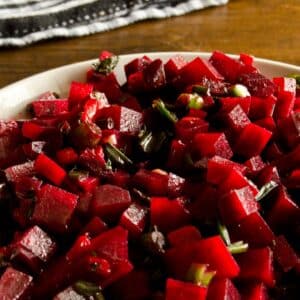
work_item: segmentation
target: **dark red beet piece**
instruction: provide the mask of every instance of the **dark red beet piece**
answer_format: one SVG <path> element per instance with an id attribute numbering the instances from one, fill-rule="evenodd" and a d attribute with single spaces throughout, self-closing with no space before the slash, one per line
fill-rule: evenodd
<path id="1" fill-rule="evenodd" d="M 131 203 L 131 198 L 128 190 L 113 185 L 105 184 L 97 187 L 95 191 L 91 206 L 91 214 L 99 216 L 105 220 L 114 220 L 119 217 L 122 213 Z"/>
<path id="2" fill-rule="evenodd" d="M 243 289 L 245 291 L 243 294 L 243 299 L 248 300 L 267 300 L 269 299 L 266 286 L 262 283 L 257 283 L 253 282 L 255 283 L 251 283 L 245 286 Z"/>
<path id="3" fill-rule="evenodd" d="M 150 64 L 151 60 L 149 57 L 145 56 L 144 56 L 140 58 L 137 58 L 133 60 L 124 66 L 125 72 L 127 78 L 127 80 L 130 75 L 139 71 L 141 71 L 147 67 Z"/>
<path id="4" fill-rule="evenodd" d="M 240 271 L 239 278 L 243 280 L 252 280 L 265 283 L 269 287 L 273 287 L 275 283 L 274 273 L 273 266 L 273 254 L 270 248 L 266 247 L 267 248 L 250 249 L 246 252 L 238 255 L 237 260 L 240 267 Z"/>
<path id="5" fill-rule="evenodd" d="M 170 149 L 168 157 L 167 166 L 170 168 L 177 170 L 181 169 L 182 166 L 184 162 L 184 158 L 186 150 L 186 146 L 183 142 L 179 140 L 173 139 L 170 146 Z"/>
<path id="6" fill-rule="evenodd" d="M 38 191 L 36 205 L 35 203 L 34 211 L 32 216 L 32 220 L 38 224 L 44 225 L 46 227 L 56 232 L 60 232 L 65 231 L 68 227 L 69 222 L 74 211 L 77 203 L 78 196 L 57 187 L 47 184 Z"/>
<path id="7" fill-rule="evenodd" d="M 108 229 L 107 224 L 102 220 L 99 217 L 95 216 L 87 223 L 83 229 L 82 228 L 81 234 L 88 234 L 92 239 L 102 233 Z"/>
<path id="8" fill-rule="evenodd" d="M 165 74 L 164 69 L 163 63 L 161 59 L 156 59 L 151 62 L 144 68 L 142 72 L 143 72 L 144 81 L 146 90 L 151 91 L 163 88 L 165 86 L 166 82 Z"/>
<path id="9" fill-rule="evenodd" d="M 185 186 L 185 179 L 173 173 L 169 173 L 168 180 L 168 188 L 167 193 L 170 198 L 178 197 L 181 196 L 184 190 Z"/>
<path id="10" fill-rule="evenodd" d="M 228 113 L 238 105 L 240 105 L 240 106 L 247 115 L 249 114 L 251 99 L 251 97 L 224 97 L 219 100 L 221 105 L 220 112 L 224 113 Z"/>
<path id="11" fill-rule="evenodd" d="M 67 99 L 47 100 L 43 100 L 38 100 L 33 102 L 32 104 L 35 116 L 39 118 L 44 117 L 57 117 L 57 115 L 68 112 L 68 101 Z"/>
<path id="12" fill-rule="evenodd" d="M 150 216 L 152 225 L 157 225 L 159 229 L 164 232 L 169 232 L 189 223 L 190 217 L 190 212 L 186 209 L 185 204 L 185 199 L 181 198 L 178 198 L 171 200 L 167 198 L 159 197 L 152 197 L 150 207 Z"/>
<path id="13" fill-rule="evenodd" d="M 243 110 L 241 106 L 240 105 L 236 105 L 226 116 L 226 122 L 230 129 L 231 129 L 235 132 L 239 132 L 250 123 L 250 120 L 247 115 Z"/>
<path id="14" fill-rule="evenodd" d="M 189 299 L 200 300 L 204 300 L 206 299 L 207 289 L 206 287 L 200 286 L 197 285 L 192 283 L 180 281 L 169 278 L 168 280 L 167 278 L 166 293 L 166 300 L 184 300 Z"/>
<path id="15" fill-rule="evenodd" d="M 54 241 L 49 237 L 47 233 L 37 226 L 33 226 L 33 227 L 26 231 L 18 240 L 13 246 L 14 250 L 16 253 L 16 258 L 29 266 L 33 271 L 38 271 L 42 264 L 47 263 L 54 253 L 56 249 L 56 245 Z"/>
<path id="16" fill-rule="evenodd" d="M 46 148 L 46 142 L 44 141 L 33 141 L 27 144 L 23 144 L 22 147 L 23 150 L 25 155 L 30 159 L 34 159 L 38 156 L 37 155 L 43 152 L 44 148 Z"/>
<path id="17" fill-rule="evenodd" d="M 237 289 L 234 285 L 230 279 L 226 279 L 226 278 L 222 279 L 216 278 L 217 279 L 213 279 L 208 288 L 207 300 L 238 300 L 242 299 Z"/>
<path id="18" fill-rule="evenodd" d="M 0 279 L 0 299 L 3 300 L 16 300 L 20 299 L 25 296 L 25 295 L 33 280 L 31 276 L 21 272 L 11 267 L 8 267 L 2 275 Z"/>
<path id="19" fill-rule="evenodd" d="M 273 96 L 271 96 L 266 99 L 265 98 L 251 97 L 249 116 L 251 120 L 257 120 L 262 119 L 268 117 L 272 117 L 274 112 L 275 106 L 277 99 Z"/>
<path id="20" fill-rule="evenodd" d="M 97 146 L 97 147 L 92 149 L 88 148 L 81 152 L 79 158 L 79 164 L 83 166 L 96 175 L 100 175 L 103 171 L 105 167 L 106 162 L 105 159 L 103 149 L 101 146 Z"/>
<path id="21" fill-rule="evenodd" d="M 11 182 L 15 182 L 22 179 L 22 177 L 28 176 L 32 176 L 35 174 L 34 163 L 33 161 L 30 161 L 25 163 L 13 166 L 10 167 L 5 169 L 5 175 L 7 180 Z"/>
<path id="22" fill-rule="evenodd" d="M 219 210 L 223 221 L 226 225 L 237 223 L 243 219 L 247 216 L 253 213 L 258 211 L 258 204 L 253 195 L 251 188 L 247 186 L 243 188 L 231 191 L 218 201 Z"/>
<path id="23" fill-rule="evenodd" d="M 164 68 L 166 76 L 167 81 L 169 81 L 180 74 L 179 73 L 180 69 L 186 64 L 186 62 L 182 55 L 177 55 L 168 60 L 164 66 Z"/>
<path id="24" fill-rule="evenodd" d="M 258 174 L 258 172 L 262 170 L 265 166 L 265 164 L 260 156 L 254 156 L 245 162 L 244 164 L 247 168 L 247 175 L 250 176 L 254 176 Z"/>
<path id="25" fill-rule="evenodd" d="M 171 246 L 171 247 L 175 247 L 184 245 L 185 244 L 189 244 L 190 242 L 199 241 L 201 238 L 201 234 L 199 230 L 194 226 L 190 225 L 187 225 L 176 230 L 169 232 L 168 236 L 168 240 Z"/>
<path id="26" fill-rule="evenodd" d="M 78 155 L 72 147 L 69 147 L 61 149 L 60 150 L 56 152 L 56 156 L 58 163 L 59 163 L 63 165 L 67 165 L 74 164 L 76 163 L 78 159 Z"/>
<path id="27" fill-rule="evenodd" d="M 78 82 L 73 81 L 71 84 L 68 98 L 70 103 L 72 104 L 76 104 L 81 102 L 85 100 L 89 97 L 93 90 L 93 85 L 88 83 L 84 83 Z"/>
<path id="28" fill-rule="evenodd" d="M 52 299 L 55 300 L 84 300 L 86 299 L 85 296 L 83 296 L 77 293 L 72 287 L 68 287 L 68 288 L 64 290 L 58 294 Z"/>

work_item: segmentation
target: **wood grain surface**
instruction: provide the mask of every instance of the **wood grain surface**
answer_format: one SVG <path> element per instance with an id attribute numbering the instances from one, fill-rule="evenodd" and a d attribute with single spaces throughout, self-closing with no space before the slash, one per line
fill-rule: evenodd
<path id="1" fill-rule="evenodd" d="M 300 0 L 230 0 L 228 5 L 214 8 L 210 8 L 178 17 L 161 20 L 151 20 L 141 22 L 118 29 L 85 37 L 69 39 L 59 39 L 41 42 L 24 48 L 8 48 L 0 50 L 0 88 L 10 83 L 39 72 L 58 66 L 96 57 L 101 49 L 106 49 L 120 54 L 155 51 L 211 51 L 217 49 L 230 53 L 249 53 L 258 57 L 262 57 L 300 65 Z"/>

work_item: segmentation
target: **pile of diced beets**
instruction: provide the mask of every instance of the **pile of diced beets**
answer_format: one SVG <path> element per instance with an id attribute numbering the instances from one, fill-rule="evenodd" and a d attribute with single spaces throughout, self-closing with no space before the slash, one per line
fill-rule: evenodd
<path id="1" fill-rule="evenodd" d="M 32 119 L 0 121 L 0 300 L 50 299 L 61 300 L 102 299 L 135 300 L 150 299 L 161 300 L 242 299 L 253 300 L 276 299 L 299 299 L 300 291 L 300 110 L 299 75 L 268 79 L 255 67 L 251 56 L 243 54 L 236 60 L 216 50 L 207 61 L 199 57 L 187 62 L 179 54 L 165 62 L 144 56 L 136 59 L 125 65 L 126 83 L 120 86 L 113 71 L 119 58 L 105 50 L 91 69 L 87 70 L 87 82 L 72 82 L 67 98 L 61 98 L 53 92 L 46 92 L 33 101 L 29 108 Z"/>

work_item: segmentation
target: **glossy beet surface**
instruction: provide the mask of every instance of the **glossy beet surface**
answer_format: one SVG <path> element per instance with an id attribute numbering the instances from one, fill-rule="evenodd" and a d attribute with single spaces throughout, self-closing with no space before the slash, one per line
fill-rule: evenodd
<path id="1" fill-rule="evenodd" d="M 178 55 L 166 61 L 145 56 L 136 58 L 124 65 L 126 80 L 121 86 L 114 71 L 119 58 L 107 51 L 102 51 L 98 61 L 86 72 L 86 82 L 72 81 L 66 97 L 61 97 L 53 91 L 46 92 L 35 99 L 30 107 L 31 119 L 23 120 L 0 121 L 0 300 L 100 300 L 144 300 L 299 299 L 300 258 L 299 254 L 300 222 L 299 194 L 300 182 L 300 113 L 299 76 L 268 78 L 257 69 L 251 56 L 242 53 L 237 60 L 216 50 L 207 61 L 197 56 L 189 61 Z"/>

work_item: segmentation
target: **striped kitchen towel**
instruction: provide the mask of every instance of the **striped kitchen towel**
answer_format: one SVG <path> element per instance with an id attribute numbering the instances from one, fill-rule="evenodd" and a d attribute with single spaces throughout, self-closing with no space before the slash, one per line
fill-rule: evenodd
<path id="1" fill-rule="evenodd" d="M 181 15 L 196 10 L 211 6 L 215 6 L 227 3 L 229 0 L 120 0 L 0 0 L 0 46 L 22 46 L 42 40 L 58 37 L 70 37 L 81 36 L 108 30 L 127 25 L 140 20 L 162 18 Z"/>

